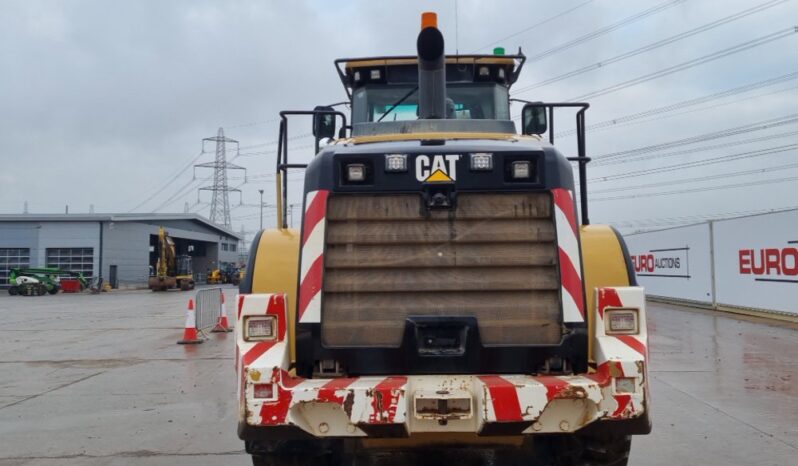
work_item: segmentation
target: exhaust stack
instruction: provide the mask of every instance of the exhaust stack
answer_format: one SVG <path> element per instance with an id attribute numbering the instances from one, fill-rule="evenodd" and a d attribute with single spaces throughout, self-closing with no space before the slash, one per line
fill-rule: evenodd
<path id="1" fill-rule="evenodd" d="M 417 39 L 417 44 L 419 79 L 418 83 L 419 101 L 419 119 L 446 119 L 446 87 L 444 41 L 442 34 L 437 27 L 437 13 L 425 12 L 422 16 L 422 28 Z"/>

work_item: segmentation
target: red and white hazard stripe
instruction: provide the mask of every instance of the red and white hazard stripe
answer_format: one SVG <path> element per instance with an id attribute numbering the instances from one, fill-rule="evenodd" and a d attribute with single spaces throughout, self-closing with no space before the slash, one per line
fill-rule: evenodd
<path id="1" fill-rule="evenodd" d="M 648 343 L 646 323 L 645 293 L 642 287 L 619 287 L 617 288 L 598 288 L 596 296 L 595 337 L 594 357 L 598 366 L 597 378 L 608 379 L 612 377 L 634 377 L 642 385 L 637 392 L 629 394 L 612 392 L 605 397 L 600 407 L 606 410 L 608 418 L 627 418 L 645 411 L 648 397 L 647 373 L 648 363 Z M 613 308 L 636 309 L 638 314 L 639 330 L 636 335 L 606 335 L 605 310 Z"/>
<path id="2" fill-rule="evenodd" d="M 584 290 L 582 277 L 581 254 L 578 238 L 579 233 L 572 191 L 558 188 L 552 190 L 554 201 L 554 216 L 557 234 L 557 238 L 561 279 L 561 293 L 563 309 L 563 322 L 585 322 Z"/>
<path id="3" fill-rule="evenodd" d="M 611 360 L 628 361 L 632 363 L 637 360 L 646 360 L 648 356 L 647 343 L 647 336 L 645 308 L 645 297 L 643 289 L 639 287 L 625 287 L 621 288 L 601 288 L 597 289 L 596 324 L 596 338 L 598 343 L 595 357 L 598 364 Z M 637 335 L 619 335 L 607 336 L 605 330 L 605 311 L 608 308 L 636 309 L 638 313 L 638 320 L 641 326 Z M 628 369 L 633 370 L 633 366 Z"/>
<path id="4" fill-rule="evenodd" d="M 403 424 L 408 432 L 430 432 L 439 429 L 437 421 L 421 419 L 415 411 L 414 393 L 438 393 L 456 386 L 473 398 L 472 413 L 476 420 L 451 421 L 452 428 L 481 430 L 488 423 L 531 423 L 524 434 L 572 432 L 596 420 L 622 420 L 639 416 L 647 410 L 645 300 L 642 287 L 598 288 L 595 321 L 595 358 L 599 369 L 589 374 L 561 376 L 536 376 L 519 374 L 471 375 L 409 375 L 308 379 L 291 375 L 287 325 L 287 304 L 284 295 L 254 294 L 238 296 L 237 357 L 243 420 L 249 425 L 265 427 L 292 425 L 305 430 L 313 436 L 362 437 L 369 434 L 361 426 L 370 425 Z M 640 330 L 638 335 L 607 335 L 604 326 L 605 308 L 638 309 Z M 278 318 L 277 337 L 274 341 L 244 341 L 241 331 L 248 316 L 272 315 Z M 272 384 L 274 396 L 270 398 L 254 397 L 257 384 Z M 626 383 L 622 392 L 616 382 L 621 377 L 633 379 L 635 388 L 631 391 Z"/>
<path id="5" fill-rule="evenodd" d="M 329 194 L 329 190 L 319 190 L 306 193 L 305 210 L 301 251 L 300 280 L 298 303 L 299 323 L 319 323 L 321 316 L 321 295 L 323 279 L 324 257 L 324 248 L 327 200 Z"/>
<path id="6" fill-rule="evenodd" d="M 604 395 L 603 391 L 609 384 L 610 380 L 599 381 L 586 377 L 572 376 L 490 375 L 479 377 L 480 382 L 484 384 L 486 397 L 485 404 L 485 422 L 496 422 L 500 423 L 533 421 L 539 418 L 543 411 L 549 406 L 552 401 L 559 399 L 581 399 L 600 404 Z"/>

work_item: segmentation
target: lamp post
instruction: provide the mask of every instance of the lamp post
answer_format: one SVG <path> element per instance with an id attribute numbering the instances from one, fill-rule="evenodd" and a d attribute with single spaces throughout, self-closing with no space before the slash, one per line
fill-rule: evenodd
<path id="1" fill-rule="evenodd" d="M 259 189 L 260 197 L 260 230 L 264 229 L 263 228 L 263 189 Z"/>

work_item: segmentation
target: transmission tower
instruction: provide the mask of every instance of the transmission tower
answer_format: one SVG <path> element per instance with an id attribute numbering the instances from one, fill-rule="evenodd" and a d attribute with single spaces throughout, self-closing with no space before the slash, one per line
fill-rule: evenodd
<path id="1" fill-rule="evenodd" d="M 219 127 L 217 137 L 203 138 L 203 153 L 205 150 L 205 142 L 216 142 L 215 161 L 195 165 L 194 168 L 214 168 L 213 181 L 213 185 L 199 188 L 199 191 L 212 191 L 212 198 L 210 208 L 210 218 L 211 222 L 228 227 L 231 227 L 231 221 L 229 197 L 229 192 L 237 192 L 241 194 L 240 190 L 236 188 L 230 188 L 228 185 L 227 174 L 227 169 L 235 169 L 244 170 L 246 183 L 246 168 L 227 162 L 226 157 L 228 143 L 236 145 L 236 153 L 238 150 L 238 141 L 225 137 L 223 128 Z"/>

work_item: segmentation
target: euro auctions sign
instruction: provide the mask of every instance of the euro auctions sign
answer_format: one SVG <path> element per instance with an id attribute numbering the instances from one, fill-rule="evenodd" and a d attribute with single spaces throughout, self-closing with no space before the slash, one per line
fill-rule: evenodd
<path id="1" fill-rule="evenodd" d="M 708 223 L 629 235 L 625 238 L 638 281 L 645 288 L 648 295 L 699 302 L 710 304 L 712 300 L 711 262 L 710 255 L 710 233 Z"/>
<path id="2" fill-rule="evenodd" d="M 739 272 L 743 275 L 752 275 L 754 280 L 759 281 L 798 282 L 798 247 L 784 247 L 782 248 L 748 249 L 743 249 L 739 250 Z M 798 244 L 798 241 L 788 241 L 789 244 Z"/>
<path id="3" fill-rule="evenodd" d="M 718 304 L 776 311 L 798 314 L 798 210 L 768 214 L 714 222 L 714 241 L 716 300 Z"/>
<path id="4" fill-rule="evenodd" d="M 686 246 L 651 250 L 631 257 L 635 270 L 638 276 L 652 276 L 689 278 L 689 252 L 690 248 Z"/>

